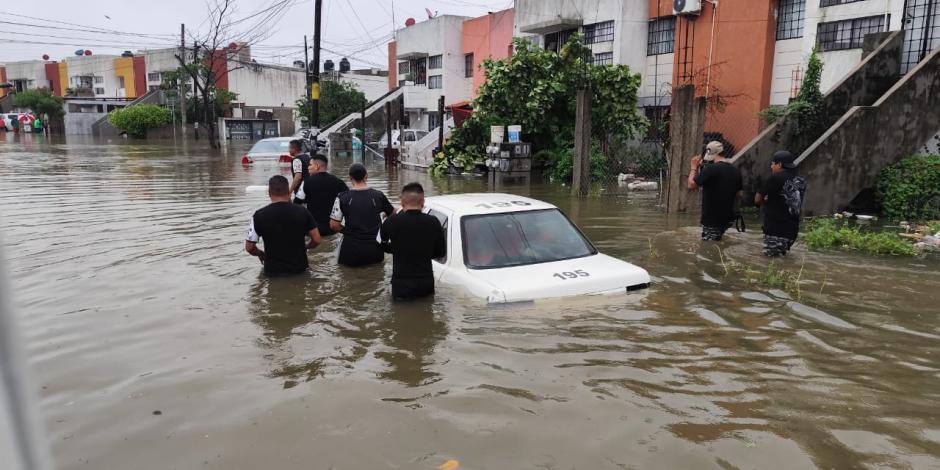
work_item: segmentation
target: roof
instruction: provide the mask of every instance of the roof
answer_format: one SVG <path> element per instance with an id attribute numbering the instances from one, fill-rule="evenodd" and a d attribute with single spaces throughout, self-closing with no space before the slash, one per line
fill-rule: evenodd
<path id="1" fill-rule="evenodd" d="M 428 197 L 426 202 L 452 211 L 457 215 L 473 215 L 534 210 L 555 209 L 555 206 L 545 202 L 522 196 L 500 193 L 468 193 Z"/>

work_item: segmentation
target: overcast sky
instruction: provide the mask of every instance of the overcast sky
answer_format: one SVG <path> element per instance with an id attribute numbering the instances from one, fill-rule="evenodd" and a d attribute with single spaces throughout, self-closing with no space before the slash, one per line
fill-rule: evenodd
<path id="1" fill-rule="evenodd" d="M 158 2 L 139 0 L 45 0 L 29 2 L 7 2 L 0 13 L 0 62 L 39 59 L 46 53 L 54 61 L 74 54 L 76 49 L 90 49 L 96 54 L 119 54 L 125 50 L 178 46 L 180 24 L 185 23 L 189 29 L 207 29 L 208 8 L 203 0 L 162 0 Z M 422 21 L 428 18 L 425 8 L 440 14 L 477 16 L 511 7 L 513 0 L 323 0 L 323 58 L 336 61 L 347 55 L 354 67 L 387 66 L 387 45 L 393 30 L 392 14 L 399 29 L 409 17 Z M 303 57 L 303 37 L 306 33 L 312 42 L 314 15 L 313 0 L 233 0 L 237 9 L 232 18 L 246 18 L 281 1 L 293 3 L 278 22 L 272 24 L 271 36 L 253 49 L 253 56 L 260 62 L 288 64 Z"/>

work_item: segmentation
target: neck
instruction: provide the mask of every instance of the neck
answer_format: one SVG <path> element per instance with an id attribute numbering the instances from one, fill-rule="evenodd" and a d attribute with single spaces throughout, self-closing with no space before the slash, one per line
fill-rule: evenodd
<path id="1" fill-rule="evenodd" d="M 363 181 L 362 182 L 352 181 L 352 188 L 357 189 L 363 189 L 368 188 L 367 182 Z"/>
<path id="2" fill-rule="evenodd" d="M 406 211 L 404 212 L 411 211 L 422 211 L 423 209 L 423 207 L 411 206 L 402 206 L 402 211 Z"/>
<path id="3" fill-rule="evenodd" d="M 272 203 L 285 202 L 290 202 L 290 197 L 289 195 L 286 195 L 282 196 L 270 196 L 270 199 Z"/>

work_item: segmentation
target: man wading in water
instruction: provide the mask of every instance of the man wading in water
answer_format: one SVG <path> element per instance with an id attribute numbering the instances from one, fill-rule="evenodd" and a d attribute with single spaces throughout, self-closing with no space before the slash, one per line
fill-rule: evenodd
<path id="1" fill-rule="evenodd" d="M 795 158 L 789 151 L 778 151 L 773 156 L 771 165 L 772 175 L 767 180 L 762 189 L 755 196 L 755 203 L 758 207 L 763 205 L 764 213 L 763 231 L 764 235 L 764 255 L 770 257 L 783 256 L 787 254 L 797 238 L 799 231 L 802 203 L 805 194 L 806 186 L 805 180 L 796 174 Z"/>
<path id="2" fill-rule="evenodd" d="M 381 263 L 384 259 L 384 254 L 378 243 L 377 237 L 384 217 L 389 217 L 394 213 L 394 209 L 385 195 L 380 191 L 367 187 L 367 169 L 361 164 L 357 163 L 350 166 L 349 173 L 352 184 L 351 189 L 341 194 L 336 198 L 331 216 L 330 227 L 333 231 L 344 234 L 339 253 L 339 264 L 351 267 L 357 267 Z"/>
<path id="3" fill-rule="evenodd" d="M 303 141 L 299 140 L 291 140 L 289 143 L 289 153 L 292 158 L 291 164 L 292 174 L 292 180 L 290 186 L 290 193 L 294 195 L 294 203 L 303 205 L 305 202 L 305 197 L 303 183 L 306 177 L 309 176 L 308 167 L 311 158 L 308 154 L 303 152 Z"/>
<path id="4" fill-rule="evenodd" d="M 244 249 L 250 254 L 259 258 L 263 265 L 265 274 L 272 276 L 301 273 L 308 269 L 307 249 L 312 249 L 319 245 L 321 238 L 314 218 L 307 210 L 300 206 L 292 203 L 289 182 L 284 176 L 276 175 L 269 179 L 269 195 L 271 204 L 255 212 L 251 219 Z M 257 245 L 263 238 L 265 251 L 260 250 Z M 309 236 L 309 243 L 304 239 Z"/>
<path id="5" fill-rule="evenodd" d="M 309 175 L 305 178 L 303 186 L 308 209 L 317 222 L 321 236 L 327 237 L 336 234 L 331 228 L 330 219 L 330 214 L 338 195 L 348 190 L 348 186 L 341 180 L 327 171 L 329 161 L 325 155 L 318 153 L 309 160 Z"/>
<path id="6" fill-rule="evenodd" d="M 436 217 L 423 213 L 425 199 L 423 187 L 417 183 L 411 183 L 404 187 L 401 194 L 401 203 L 402 211 L 388 218 L 382 226 L 381 231 L 382 248 L 393 255 L 392 296 L 397 300 L 409 300 L 434 295 L 434 280 L 431 260 L 446 257 L 446 243 L 441 223 Z"/>
<path id="7" fill-rule="evenodd" d="M 702 189 L 702 240 L 709 241 L 720 241 L 735 219 L 735 204 L 740 195 L 742 188 L 742 178 L 738 169 L 725 160 L 723 144 L 714 140 L 707 145 L 704 161 L 711 162 L 699 171 L 702 166 L 702 157 L 698 156 L 693 157 L 687 184 L 689 190 Z"/>

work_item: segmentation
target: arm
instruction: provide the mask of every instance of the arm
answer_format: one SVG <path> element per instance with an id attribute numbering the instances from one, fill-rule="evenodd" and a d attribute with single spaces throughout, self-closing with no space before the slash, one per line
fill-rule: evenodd
<path id="1" fill-rule="evenodd" d="M 700 179 L 697 178 L 699 174 L 699 170 L 701 163 L 701 157 L 697 155 L 692 158 L 690 165 L 690 172 L 687 181 L 687 188 L 690 190 L 697 190 L 700 186 Z"/>
<path id="2" fill-rule="evenodd" d="M 303 182 L 303 164 L 301 158 L 293 158 L 292 163 L 293 178 L 290 185 L 290 192 L 292 195 L 296 193 L 298 189 Z"/>
<path id="3" fill-rule="evenodd" d="M 258 257 L 261 263 L 264 264 L 264 252 L 257 247 L 257 244 L 260 240 L 260 236 L 255 229 L 254 222 L 254 216 L 250 220 L 249 228 L 245 243 L 245 249 L 248 254 Z"/>
<path id="4" fill-rule="evenodd" d="M 317 247 L 321 243 L 322 239 L 319 232 L 318 228 L 312 228 L 308 233 L 309 238 L 310 236 L 310 241 L 307 246 L 307 249 L 313 249 Z"/>
<path id="5" fill-rule="evenodd" d="M 766 196 L 765 196 L 760 192 L 756 192 L 754 200 L 754 204 L 759 207 L 760 206 L 766 201 Z"/>
<path id="6" fill-rule="evenodd" d="M 342 223 L 344 216 L 341 208 L 340 199 L 336 198 L 333 208 L 331 212 L 329 225 L 332 230 L 337 233 L 342 233 L 344 227 L 343 227 Z"/>
<path id="7" fill-rule="evenodd" d="M 390 237 L 390 231 L 391 226 L 390 223 L 390 219 L 387 219 L 382 225 L 380 229 L 380 247 L 383 252 L 391 254 L 392 253 L 392 249 Z"/>

